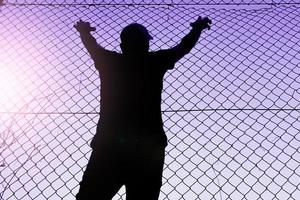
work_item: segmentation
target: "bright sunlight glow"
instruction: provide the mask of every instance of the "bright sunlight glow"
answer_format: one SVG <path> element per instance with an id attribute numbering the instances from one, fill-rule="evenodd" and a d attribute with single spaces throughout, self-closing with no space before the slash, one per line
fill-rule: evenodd
<path id="1" fill-rule="evenodd" d="M 22 96 L 24 96 L 24 90 L 22 90 L 22 81 L 19 79 L 23 76 L 20 75 L 16 76 L 17 75 L 13 73 L 11 66 L 4 66 L 0 63 L 0 92 L 1 90 L 0 103 L 1 111 L 5 111 L 14 110 L 15 107 L 17 107 L 21 106 L 22 102 Z"/>

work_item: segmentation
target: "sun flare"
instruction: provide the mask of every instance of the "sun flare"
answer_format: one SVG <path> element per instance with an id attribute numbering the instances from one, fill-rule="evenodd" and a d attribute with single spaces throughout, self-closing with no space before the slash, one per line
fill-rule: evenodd
<path id="1" fill-rule="evenodd" d="M 21 76 L 14 73 L 13 72 L 12 67 L 8 66 L 1 66 L 0 64 L 0 89 L 1 93 L 0 98 L 0 111 L 12 111 L 10 110 L 16 107 L 19 107 L 22 102 L 21 103 L 22 96 L 24 93 L 24 88 L 22 91 L 22 81 L 20 80 Z"/>

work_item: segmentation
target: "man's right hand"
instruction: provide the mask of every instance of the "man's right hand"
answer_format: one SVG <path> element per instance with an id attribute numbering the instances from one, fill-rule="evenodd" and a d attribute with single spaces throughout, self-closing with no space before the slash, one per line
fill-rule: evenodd
<path id="1" fill-rule="evenodd" d="M 95 31 L 96 29 L 95 27 L 91 27 L 89 22 L 85 22 L 80 19 L 74 26 L 74 29 L 75 27 L 77 31 L 81 33 L 88 33 L 92 31 Z"/>
<path id="2" fill-rule="evenodd" d="M 207 17 L 203 17 L 205 18 L 199 17 L 195 22 L 191 23 L 191 26 L 194 28 L 201 28 L 199 29 L 203 30 L 207 28 L 209 31 L 212 21 Z"/>

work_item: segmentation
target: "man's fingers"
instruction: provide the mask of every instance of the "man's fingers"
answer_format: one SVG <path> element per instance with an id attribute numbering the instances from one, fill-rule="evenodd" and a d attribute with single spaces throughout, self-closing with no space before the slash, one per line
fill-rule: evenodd
<path id="1" fill-rule="evenodd" d="M 207 23 L 211 23 L 211 21 L 208 17 L 204 17 L 206 18 L 203 18 L 203 21 Z"/>
<path id="2" fill-rule="evenodd" d="M 212 22 L 211 20 L 207 18 L 206 22 L 209 24 L 213 23 Z"/>
<path id="3" fill-rule="evenodd" d="M 207 23 L 211 24 L 213 22 L 207 17 L 202 18 L 200 15 L 196 21 L 196 23 Z"/>
<path id="4" fill-rule="evenodd" d="M 74 25 L 74 29 L 75 28 L 79 31 L 95 31 L 96 29 L 95 27 L 91 27 L 90 22 L 86 22 L 80 19 L 81 20 L 77 21 Z"/>
<path id="5" fill-rule="evenodd" d="M 208 29 L 209 31 L 211 27 L 210 28 L 212 21 L 207 17 L 206 17 L 202 19 L 204 20 L 202 22 L 204 23 L 204 27 Z"/>

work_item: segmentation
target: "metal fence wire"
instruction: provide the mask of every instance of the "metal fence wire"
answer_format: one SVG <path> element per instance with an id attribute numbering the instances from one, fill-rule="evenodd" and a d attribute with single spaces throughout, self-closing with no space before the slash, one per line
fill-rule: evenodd
<path id="1" fill-rule="evenodd" d="M 150 45 L 151 51 L 173 47 L 190 29 L 189 23 L 196 20 L 198 16 L 209 16 L 213 22 L 212 28 L 203 33 L 197 46 L 187 55 L 177 63 L 174 70 L 168 71 L 165 77 L 161 108 L 168 142 L 160 199 L 245 200 L 299 200 L 300 192 L 300 121 L 300 25 L 300 0 L 217 0 L 213 1 L 167 0 L 88 1 L 66 0 L 11 0 L 2 2 L 0 11 L 0 199 L 11 200 L 41 200 L 74 199 L 91 152 L 89 144 L 95 133 L 100 111 L 100 78 L 73 25 L 80 18 L 89 22 L 98 29 L 94 34 L 98 42 L 107 49 L 119 51 L 119 34 L 123 27 L 132 22 L 138 22 L 146 26 L 154 38 Z M 125 191 L 123 187 L 113 199 L 125 199 Z"/>

